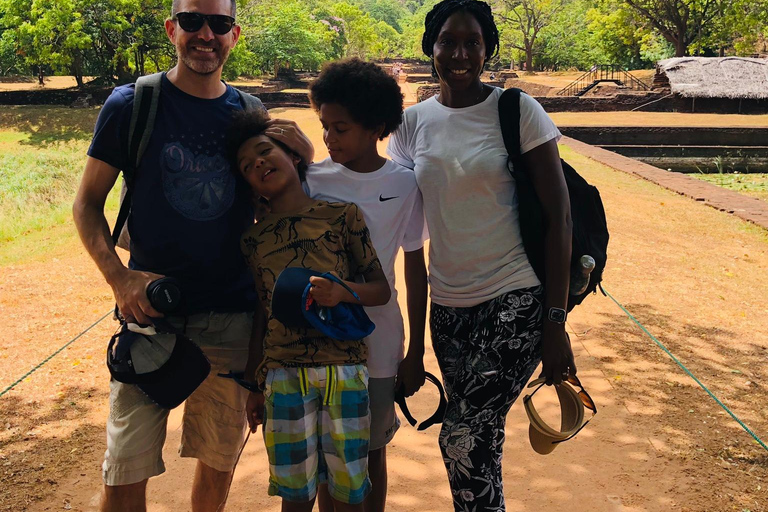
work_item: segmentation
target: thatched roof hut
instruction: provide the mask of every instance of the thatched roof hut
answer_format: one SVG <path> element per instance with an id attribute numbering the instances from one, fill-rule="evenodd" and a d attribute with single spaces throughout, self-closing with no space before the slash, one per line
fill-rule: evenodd
<path id="1" fill-rule="evenodd" d="M 696 57 L 681 57 L 658 61 L 656 76 L 654 80 L 654 88 L 670 88 L 672 93 L 683 97 L 692 98 L 762 99 L 768 99 L 768 59 L 733 57 L 718 58 Z"/>

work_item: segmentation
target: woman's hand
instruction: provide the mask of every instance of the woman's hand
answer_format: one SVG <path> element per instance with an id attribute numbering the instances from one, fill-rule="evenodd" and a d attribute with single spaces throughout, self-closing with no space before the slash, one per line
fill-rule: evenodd
<path id="1" fill-rule="evenodd" d="M 268 127 L 264 133 L 266 136 L 283 143 L 295 152 L 308 164 L 312 162 L 314 157 L 314 148 L 311 141 L 299 127 L 297 123 L 293 121 L 284 119 L 271 119 L 268 123 Z"/>
<path id="2" fill-rule="evenodd" d="M 246 414 L 251 433 L 256 433 L 257 427 L 263 423 L 264 409 L 264 396 L 262 392 L 250 392 L 246 404 Z"/>
<path id="3" fill-rule="evenodd" d="M 425 383 L 425 371 L 423 361 L 423 356 L 414 355 L 409 352 L 399 366 L 395 386 L 396 391 L 402 386 L 405 397 L 409 397 L 415 394 Z"/>
<path id="4" fill-rule="evenodd" d="M 540 377 L 546 377 L 546 385 L 559 384 L 571 375 L 576 375 L 577 370 L 568 334 L 566 333 L 563 325 L 555 324 L 545 320 L 542 335 L 542 372 Z"/>

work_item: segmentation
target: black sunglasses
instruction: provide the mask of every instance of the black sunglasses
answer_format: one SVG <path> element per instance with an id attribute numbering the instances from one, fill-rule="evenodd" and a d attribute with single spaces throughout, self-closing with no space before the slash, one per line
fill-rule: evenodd
<path id="1" fill-rule="evenodd" d="M 214 14 L 210 15 L 193 12 L 180 12 L 175 15 L 173 19 L 178 21 L 180 27 L 187 32 L 198 32 L 207 20 L 209 27 L 214 34 L 221 35 L 225 35 L 231 31 L 235 23 L 235 18 L 225 15 Z"/>
<path id="2" fill-rule="evenodd" d="M 438 406 L 435 412 L 418 426 L 417 430 L 421 431 L 426 429 L 435 424 L 442 423 L 445 412 L 447 406 L 447 402 L 444 389 L 439 379 L 429 372 L 425 372 L 425 379 L 433 383 L 437 388 L 440 396 Z M 416 425 L 417 421 L 412 415 L 409 410 L 406 403 L 406 399 L 404 395 L 403 386 L 395 391 L 395 401 L 399 406 L 402 412 L 412 427 Z"/>

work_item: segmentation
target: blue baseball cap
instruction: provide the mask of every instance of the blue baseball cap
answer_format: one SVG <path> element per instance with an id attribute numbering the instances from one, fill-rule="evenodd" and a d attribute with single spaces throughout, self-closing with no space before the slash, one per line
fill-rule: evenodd
<path id="1" fill-rule="evenodd" d="M 290 267 L 282 271 L 275 282 L 272 298 L 272 312 L 275 318 L 289 328 L 315 328 L 328 337 L 340 340 L 359 340 L 371 334 L 375 326 L 366 313 L 362 305 L 343 302 L 333 307 L 323 307 L 318 305 L 309 294 L 312 285 L 309 281 L 309 277 L 316 276 L 331 280 L 341 285 L 359 300 L 359 296 L 345 283 L 332 273 L 323 273 L 310 269 L 298 267 Z"/>

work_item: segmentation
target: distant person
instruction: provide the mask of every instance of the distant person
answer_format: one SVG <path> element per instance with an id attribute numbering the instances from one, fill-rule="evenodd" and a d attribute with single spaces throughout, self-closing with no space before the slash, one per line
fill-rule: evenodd
<path id="1" fill-rule="evenodd" d="M 157 118 L 150 140 L 136 173 L 128 225 L 132 236 L 128 269 L 123 265 L 115 250 L 104 214 L 104 203 L 120 172 L 128 167 L 127 137 L 134 99 L 134 84 L 116 88 L 100 112 L 74 208 L 74 219 L 84 245 L 112 289 L 120 312 L 127 319 L 146 325 L 162 315 L 152 308 L 145 293 L 150 282 L 167 275 L 179 280 L 187 309 L 168 320 L 201 346 L 213 365 L 210 376 L 186 401 L 179 455 L 198 459 L 192 489 L 192 512 L 222 511 L 247 426 L 245 411 L 247 392 L 233 381 L 216 377 L 218 372 L 242 371 L 249 348 L 257 299 L 252 280 L 240 253 L 239 240 L 242 231 L 253 222 L 253 211 L 247 187 L 230 172 L 223 139 L 233 113 L 243 108 L 237 91 L 221 81 L 222 67 L 239 38 L 240 28 L 235 22 L 235 0 L 175 0 L 164 29 L 176 49 L 178 63 L 163 76 Z M 162 454 L 169 411 L 156 405 L 135 386 L 112 381 L 110 385 L 110 413 L 107 423 L 107 448 L 103 465 L 104 492 L 101 511 L 146 511 L 146 486 L 148 479 L 165 471 Z M 314 154 L 310 143 L 291 123 L 273 121 L 266 133 L 296 148 L 309 161 Z"/>
<path id="2" fill-rule="evenodd" d="M 372 490 L 365 503 L 365 512 L 384 512 L 387 493 L 386 446 L 394 437 L 400 425 L 395 409 L 395 389 L 402 385 L 406 396 L 413 395 L 424 382 L 423 358 L 427 295 L 427 279 L 423 250 L 426 234 L 421 195 L 413 171 L 379 155 L 376 144 L 399 126 L 402 120 L 403 98 L 398 84 L 377 65 L 356 59 L 328 63 L 310 87 L 310 100 L 323 125 L 323 138 L 331 157 L 309 166 L 305 187 L 311 197 L 322 200 L 352 202 L 358 205 L 370 230 L 372 239 L 393 294 L 387 305 L 366 309 L 377 328 L 367 337 L 371 426 L 371 436 L 368 461 Z M 401 247 L 404 251 L 405 279 L 409 315 L 410 337 L 408 355 L 403 359 L 405 335 L 403 321 L 395 290 L 395 260 Z M 332 511 L 325 488 L 321 488 L 319 503 L 321 512 Z"/>
<path id="3" fill-rule="evenodd" d="M 521 239 L 514 182 L 507 168 L 507 155 L 500 127 L 498 101 L 503 90 L 483 84 L 480 79 L 485 64 L 498 50 L 499 35 L 489 4 L 475 0 L 441 0 L 426 16 L 422 48 L 439 80 L 440 94 L 406 109 L 402 126 L 390 138 L 388 152 L 397 163 L 413 169 L 422 195 L 430 235 L 429 276 L 431 295 L 430 325 L 434 349 L 443 377 L 449 401 L 439 439 L 456 511 L 501 511 L 505 509 L 501 467 L 506 415 L 539 363 L 543 362 L 543 373 L 549 383 L 558 383 L 577 370 L 564 324 L 569 278 L 571 227 L 569 200 L 557 148 L 560 132 L 539 104 L 529 96 L 521 94 L 520 149 L 547 219 L 546 244 L 547 281 L 545 290 L 529 263 Z"/>
<path id="4" fill-rule="evenodd" d="M 371 489 L 367 466 L 370 425 L 366 344 L 363 339 L 341 340 L 332 338 L 317 329 L 282 324 L 275 311 L 289 306 L 274 302 L 277 282 L 283 271 L 295 267 L 322 272 L 333 272 L 356 296 L 336 281 L 316 276 L 308 278 L 311 285 L 308 297 L 324 307 L 333 307 L 342 302 L 381 307 L 389 301 L 391 293 L 363 216 L 355 204 L 323 201 L 310 198 L 301 186 L 306 166 L 301 158 L 268 134 L 267 118 L 261 112 L 246 112 L 236 118 L 230 143 L 237 170 L 256 195 L 269 203 L 269 212 L 242 235 L 242 251 L 254 276 L 260 301 L 260 330 L 255 332 L 244 377 L 255 386 L 249 397 L 247 408 L 252 431 L 263 422 L 270 471 L 269 494 L 282 497 L 282 512 L 311 512 L 319 484 L 327 482 L 334 509 L 342 511 L 364 511 L 363 501 Z"/>

